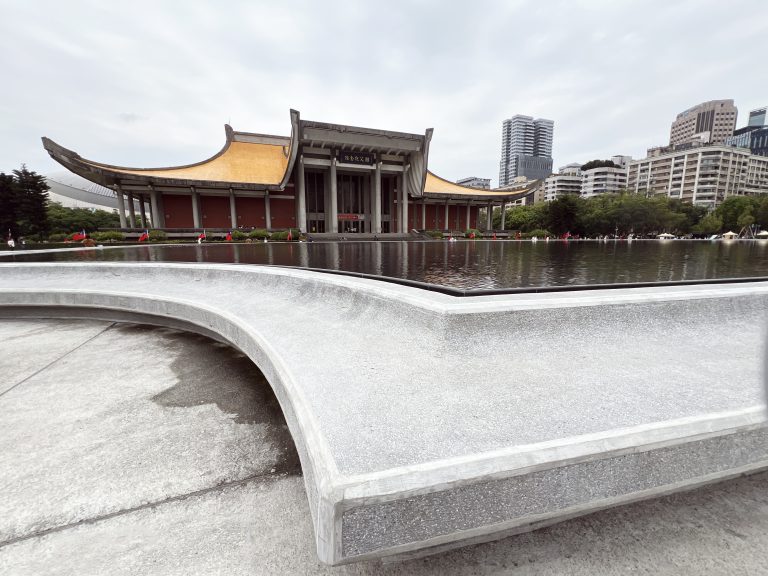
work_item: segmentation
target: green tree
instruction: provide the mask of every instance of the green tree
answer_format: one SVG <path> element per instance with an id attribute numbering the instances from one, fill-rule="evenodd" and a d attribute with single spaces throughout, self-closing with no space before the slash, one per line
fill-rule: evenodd
<path id="1" fill-rule="evenodd" d="M 549 203 L 548 217 L 547 226 L 544 227 L 557 235 L 561 235 L 567 232 L 574 234 L 582 233 L 578 226 L 580 209 L 583 202 L 580 198 L 569 194 L 561 197 Z"/>
<path id="2" fill-rule="evenodd" d="M 4 173 L 0 173 L 0 237 L 4 240 L 10 231 L 13 238 L 17 236 L 19 232 L 16 215 L 17 193 L 13 176 Z"/>
<path id="3" fill-rule="evenodd" d="M 609 160 L 602 160 L 597 159 L 590 161 L 581 166 L 581 170 L 584 171 L 589 170 L 594 168 L 609 167 L 618 167 L 613 161 Z"/>
<path id="4" fill-rule="evenodd" d="M 744 196 L 730 196 L 719 205 L 715 211 L 722 220 L 724 229 L 736 231 L 740 230 L 739 219 L 745 211 L 751 208 L 752 202 L 751 198 Z"/>
<path id="5" fill-rule="evenodd" d="M 119 217 L 116 213 L 103 210 L 95 210 L 80 208 L 67 208 L 58 203 L 50 203 L 48 207 L 48 214 L 51 232 L 67 234 L 78 231 L 83 230 L 90 232 L 100 229 L 120 227 Z"/>
<path id="6" fill-rule="evenodd" d="M 712 212 L 703 217 L 699 223 L 693 227 L 694 232 L 710 235 L 720 233 L 723 227 L 723 222 L 721 217 L 714 212 Z"/>
<path id="7" fill-rule="evenodd" d="M 752 210 L 750 206 L 741 213 L 737 221 L 737 226 L 739 230 L 751 227 L 753 223 L 754 225 L 755 219 L 752 214 Z"/>
<path id="8" fill-rule="evenodd" d="M 49 230 L 49 225 L 47 213 L 48 197 L 49 188 L 43 176 L 27 169 L 23 164 L 20 170 L 13 170 L 16 202 L 16 220 L 21 234 L 36 236 L 41 239 L 46 236 Z"/>

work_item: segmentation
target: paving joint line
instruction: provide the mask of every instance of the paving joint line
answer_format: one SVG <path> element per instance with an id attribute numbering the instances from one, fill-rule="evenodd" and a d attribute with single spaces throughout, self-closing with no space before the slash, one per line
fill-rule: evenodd
<path id="1" fill-rule="evenodd" d="M 287 472 L 267 473 L 262 472 L 240 479 L 222 483 L 198 490 L 139 505 L 134 507 L 120 510 L 99 516 L 84 519 L 74 522 L 57 526 L 16 537 L 0 542 L 0 549 L 21 542 L 76 528 L 83 525 L 95 524 L 121 516 L 148 509 L 154 509 L 164 505 L 192 498 L 216 491 L 222 491 L 228 488 L 243 486 L 255 480 L 264 479 L 275 480 L 291 475 Z"/>
<path id="2" fill-rule="evenodd" d="M 46 365 L 23 379 L 6 390 L 0 393 L 0 398 L 15 389 L 22 384 L 51 367 L 53 365 L 69 355 L 73 353 L 93 340 L 101 335 L 114 326 L 117 322 L 112 322 L 107 326 L 96 334 L 86 340 L 74 348 L 68 351 L 62 355 L 56 358 Z"/>

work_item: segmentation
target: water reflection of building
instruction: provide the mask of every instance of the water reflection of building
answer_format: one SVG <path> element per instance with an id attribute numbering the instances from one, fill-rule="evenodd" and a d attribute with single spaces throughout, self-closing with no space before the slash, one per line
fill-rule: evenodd
<path id="1" fill-rule="evenodd" d="M 533 185 L 511 190 L 481 190 L 453 183 L 439 177 L 427 170 L 432 128 L 421 135 L 301 120 L 298 111 L 291 111 L 291 136 L 276 136 L 234 131 L 226 125 L 226 143 L 219 153 L 202 162 L 167 168 L 127 168 L 87 160 L 44 137 L 43 142 L 50 155 L 69 170 L 115 191 L 123 229 L 136 226 L 135 200 L 139 200 L 139 209 L 145 222 L 145 206 L 149 204 L 153 226 L 157 228 L 226 228 L 249 227 L 272 229 L 296 227 L 306 232 L 353 233 L 405 233 L 412 229 L 462 229 L 480 227 L 481 216 L 488 220 L 494 206 L 504 206 L 533 194 Z"/>

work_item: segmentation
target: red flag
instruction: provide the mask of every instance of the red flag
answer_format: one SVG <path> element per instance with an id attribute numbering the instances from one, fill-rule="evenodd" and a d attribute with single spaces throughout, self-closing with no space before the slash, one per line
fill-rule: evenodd
<path id="1" fill-rule="evenodd" d="M 292 232 L 290 228 L 288 231 L 287 239 L 288 241 L 292 241 L 293 237 L 292 236 Z"/>
<path id="2" fill-rule="evenodd" d="M 72 236 L 72 240 L 75 241 L 81 241 L 87 238 L 87 235 L 84 229 L 80 232 L 74 233 Z"/>
<path id="3" fill-rule="evenodd" d="M 233 232 L 229 231 L 226 236 L 226 238 L 225 238 L 227 242 L 231 242 L 233 238 L 232 237 L 232 233 Z"/>
<path id="4" fill-rule="evenodd" d="M 206 234 L 205 230 L 198 236 L 198 240 L 205 240 L 206 238 Z"/>
<path id="5" fill-rule="evenodd" d="M 148 241 L 149 239 L 149 234 L 148 230 L 145 230 L 145 232 L 141 234 L 139 238 L 138 237 L 138 242 Z"/>

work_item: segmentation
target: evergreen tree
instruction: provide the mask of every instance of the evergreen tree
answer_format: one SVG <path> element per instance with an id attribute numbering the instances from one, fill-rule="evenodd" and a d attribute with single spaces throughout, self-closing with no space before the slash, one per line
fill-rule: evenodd
<path id="1" fill-rule="evenodd" d="M 16 220 L 17 207 L 16 189 L 13 176 L 4 173 L 0 173 L 0 238 L 4 241 L 10 232 L 15 239 L 19 232 Z"/>
<path id="2" fill-rule="evenodd" d="M 41 239 L 47 235 L 49 228 L 47 212 L 49 186 L 47 184 L 43 176 L 27 169 L 26 165 L 22 165 L 21 169 L 12 171 L 15 177 L 14 186 L 16 190 L 16 219 L 22 235 L 35 235 Z"/>

